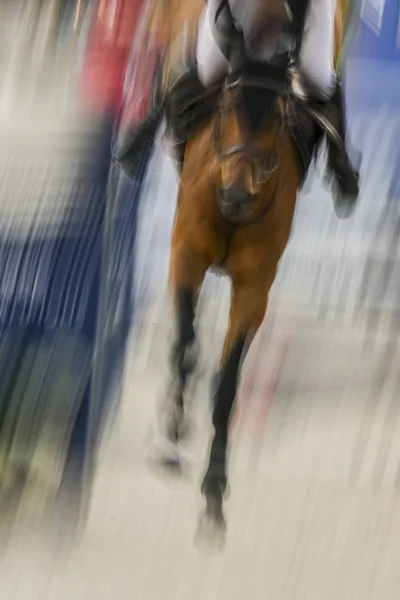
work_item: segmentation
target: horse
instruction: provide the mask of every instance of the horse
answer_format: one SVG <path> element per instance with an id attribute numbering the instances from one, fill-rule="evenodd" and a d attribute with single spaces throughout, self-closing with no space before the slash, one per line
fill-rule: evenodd
<path id="1" fill-rule="evenodd" d="M 274 282 L 280 261 L 290 238 L 297 197 L 321 133 L 306 108 L 294 98 L 287 77 L 287 64 L 282 71 L 277 67 L 273 77 L 258 68 L 242 69 L 243 49 L 232 19 L 229 36 L 235 39 L 237 65 L 222 83 L 209 90 L 182 90 L 180 78 L 164 103 L 167 121 L 176 118 L 175 129 L 181 124 L 187 133 L 180 163 L 180 181 L 172 237 L 169 271 L 169 286 L 174 309 L 175 337 L 171 349 L 171 385 L 168 389 L 164 434 L 177 451 L 171 461 L 179 463 L 178 445 L 186 426 L 185 406 L 188 380 L 195 370 L 194 350 L 196 346 L 194 322 L 198 295 L 207 271 L 212 270 L 229 278 L 232 286 L 229 323 L 221 359 L 213 406 L 212 420 L 214 431 L 211 441 L 207 468 L 201 486 L 206 506 L 199 523 L 200 531 L 225 532 L 224 500 L 228 485 L 228 457 L 229 427 L 244 359 L 267 311 L 269 293 Z M 186 0 L 175 0 L 172 26 L 179 30 L 186 23 L 196 24 L 204 4 Z M 339 1 L 336 23 L 336 57 L 340 50 L 342 38 L 342 6 Z M 181 110 L 174 116 L 170 110 L 169 98 L 179 96 Z M 176 56 L 176 44 L 170 43 L 171 56 Z"/>

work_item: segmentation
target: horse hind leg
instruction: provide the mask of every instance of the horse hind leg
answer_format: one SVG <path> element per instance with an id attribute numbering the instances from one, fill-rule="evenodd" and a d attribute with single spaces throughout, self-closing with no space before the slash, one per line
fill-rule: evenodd
<path id="1" fill-rule="evenodd" d="M 238 285 L 234 283 L 228 332 L 225 344 L 221 365 L 220 380 L 214 402 L 213 418 L 214 434 L 212 439 L 208 466 L 201 489 L 206 501 L 206 510 L 200 522 L 199 534 L 215 532 L 216 528 L 220 530 L 225 530 L 225 522 L 223 510 L 223 501 L 228 482 L 227 469 L 227 453 L 229 424 L 236 395 L 242 363 L 253 339 L 264 318 L 266 310 L 270 285 L 262 285 L 258 284 L 254 286 Z"/>

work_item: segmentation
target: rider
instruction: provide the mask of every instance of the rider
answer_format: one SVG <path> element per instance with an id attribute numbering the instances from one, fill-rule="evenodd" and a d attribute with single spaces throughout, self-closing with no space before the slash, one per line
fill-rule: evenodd
<path id="1" fill-rule="evenodd" d="M 183 91 L 196 89 L 200 92 L 209 86 L 222 80 L 229 70 L 229 37 L 222 35 L 218 22 L 222 10 L 227 7 L 236 29 L 242 32 L 246 53 L 253 60 L 258 62 L 269 61 L 276 51 L 285 53 L 285 43 L 293 48 L 304 84 L 308 94 L 307 103 L 315 104 L 337 133 L 335 142 L 328 135 L 328 164 L 327 175 L 332 181 L 335 207 L 338 216 L 348 216 L 354 207 L 359 193 L 359 173 L 351 164 L 346 149 L 346 139 L 344 103 L 340 82 L 337 78 L 334 67 L 334 44 L 336 0 L 287 0 L 285 7 L 285 16 L 290 23 L 286 36 L 281 36 L 275 48 L 271 40 L 271 33 L 262 17 L 267 4 L 268 18 L 278 5 L 283 6 L 283 0 L 208 0 L 199 23 L 196 49 L 195 64 L 178 77 L 179 86 L 174 97 L 170 92 L 169 112 L 175 112 L 174 118 L 168 120 L 177 140 L 181 142 L 177 144 L 178 154 L 184 150 L 184 132 L 178 132 L 180 125 L 178 100 Z M 134 150 L 140 140 L 153 134 L 162 113 L 162 100 L 157 92 L 147 118 L 140 128 L 136 140 L 127 151 L 127 156 L 138 153 Z M 275 10 L 275 17 L 279 11 Z"/>
<path id="2" fill-rule="evenodd" d="M 334 68 L 334 44 L 336 0 L 289 0 L 290 4 L 286 6 L 287 13 L 293 24 L 293 31 L 299 31 L 301 40 L 299 44 L 298 63 L 300 74 L 308 89 L 310 101 L 315 100 L 321 107 L 326 109 L 326 115 L 342 141 L 341 149 L 338 144 L 328 140 L 328 174 L 332 180 L 335 205 L 339 213 L 349 213 L 356 202 L 359 192 L 359 173 L 351 164 L 345 149 L 346 134 L 345 129 L 344 103 L 340 84 Z M 229 66 L 218 29 L 218 13 L 222 6 L 221 0 L 208 0 L 199 25 L 196 52 L 197 72 L 201 83 L 207 87 L 221 79 L 227 74 Z M 271 52 L 267 39 L 254 50 L 250 41 L 258 25 L 265 0 L 225 0 L 228 5 L 236 27 L 242 31 L 246 48 L 256 60 L 261 60 Z"/>

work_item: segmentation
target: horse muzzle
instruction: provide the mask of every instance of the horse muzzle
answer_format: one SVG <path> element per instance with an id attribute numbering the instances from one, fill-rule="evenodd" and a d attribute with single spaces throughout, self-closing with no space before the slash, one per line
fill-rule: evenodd
<path id="1" fill-rule="evenodd" d="M 224 219 L 230 222 L 239 223 L 247 219 L 252 212 L 256 199 L 256 195 L 252 193 L 242 184 L 237 183 L 233 183 L 228 187 L 219 189 L 217 195 L 218 205 Z"/>

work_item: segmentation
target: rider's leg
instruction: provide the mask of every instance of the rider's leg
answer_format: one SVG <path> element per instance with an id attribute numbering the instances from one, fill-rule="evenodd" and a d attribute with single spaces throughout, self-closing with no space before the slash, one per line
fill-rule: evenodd
<path id="1" fill-rule="evenodd" d="M 228 74 L 228 62 L 219 47 L 215 38 L 215 30 L 213 27 L 213 21 L 215 17 L 216 8 L 214 0 L 208 0 L 206 8 L 200 20 L 198 32 L 196 51 L 196 57 L 198 73 L 200 81 L 206 88 L 216 83 Z"/>
<path id="2" fill-rule="evenodd" d="M 328 99 L 332 96 L 336 85 L 336 76 L 334 68 L 334 23 L 336 7 L 336 0 L 309 0 L 308 10 L 306 16 L 299 58 L 301 72 L 309 83 L 316 89 L 321 96 L 321 98 Z"/>
<path id="3" fill-rule="evenodd" d="M 273 56 L 280 41 L 282 53 L 284 44 L 280 37 L 279 27 L 274 30 L 273 21 L 284 22 L 288 17 L 284 4 L 278 0 L 228 0 L 229 7 L 236 25 L 243 34 L 247 58 L 267 63 Z M 221 0 L 207 0 L 207 4 L 199 24 L 196 55 L 199 77 L 205 87 L 215 84 L 226 76 L 228 72 L 228 62 L 226 57 L 229 52 L 230 42 L 234 41 L 223 30 L 226 25 L 226 13 L 219 14 Z M 265 34 L 260 36 L 260 30 Z"/>
<path id="4" fill-rule="evenodd" d="M 354 205 L 357 199 L 359 191 L 359 174 L 352 166 L 346 152 L 342 151 L 346 146 L 346 135 L 344 101 L 340 84 L 337 80 L 334 68 L 334 23 L 336 7 L 336 0 L 310 0 L 299 59 L 302 73 L 318 94 L 319 98 L 327 102 L 328 110 L 328 117 L 339 135 L 343 143 L 343 149 L 329 139 L 328 144 L 328 168 L 334 179 L 334 198 L 337 208 L 346 214 Z"/>

